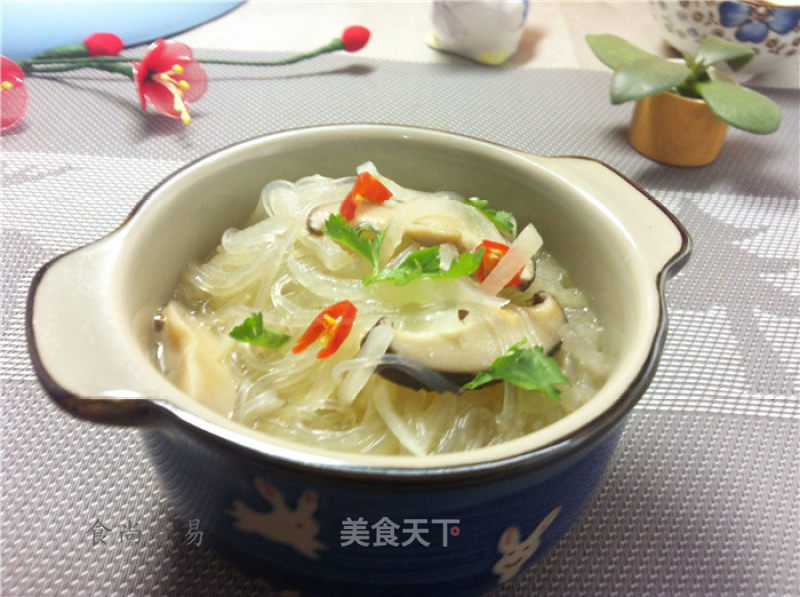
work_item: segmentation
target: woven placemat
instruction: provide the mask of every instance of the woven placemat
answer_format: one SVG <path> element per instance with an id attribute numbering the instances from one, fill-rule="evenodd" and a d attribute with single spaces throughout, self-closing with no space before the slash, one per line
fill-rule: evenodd
<path id="1" fill-rule="evenodd" d="M 23 325 L 26 293 L 35 271 L 48 259 L 111 232 L 150 187 L 189 160 L 241 139 L 292 127 L 345 122 L 381 122 L 425 126 L 472 135 L 541 155 L 589 155 L 603 160 L 646 188 L 680 218 L 695 239 L 695 251 L 689 265 L 669 284 L 670 332 L 657 377 L 630 417 L 607 476 L 576 525 L 537 565 L 492 593 L 492 597 L 523 595 L 800 595 L 798 479 L 800 404 L 800 310 L 798 304 L 799 91 L 762 89 L 785 111 L 782 129 L 767 138 L 732 130 L 718 162 L 696 170 L 658 165 L 634 152 L 623 137 L 631 106 L 610 107 L 606 72 L 492 69 L 462 62 L 427 66 L 329 55 L 308 63 L 270 70 L 211 66 L 209 92 L 196 104 L 191 125 L 140 112 L 132 82 L 111 75 L 84 73 L 27 80 L 32 102 L 23 124 L 2 137 L 2 528 L 2 593 L 9 595 L 252 595 L 270 593 L 263 585 L 242 575 L 195 536 L 169 505 L 148 463 L 136 431 L 83 423 L 59 411 L 37 384 L 27 355 Z"/>

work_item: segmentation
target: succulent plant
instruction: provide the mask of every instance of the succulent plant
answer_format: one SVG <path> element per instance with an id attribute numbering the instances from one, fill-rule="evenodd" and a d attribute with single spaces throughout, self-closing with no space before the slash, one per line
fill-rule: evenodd
<path id="1" fill-rule="evenodd" d="M 757 134 L 769 134 L 778 129 L 781 121 L 781 112 L 778 106 L 764 95 L 735 83 L 714 79 L 709 74 L 709 67 L 725 64 L 735 71 L 745 65 L 755 54 L 750 48 L 713 36 L 704 38 L 694 55 L 683 53 L 683 61 L 663 58 L 646 51 L 615 35 L 601 34 L 586 36 L 587 43 L 598 59 L 614 71 L 611 83 L 610 94 L 612 104 L 618 104 L 665 92 L 672 92 L 688 98 L 702 99 L 719 119 L 734 127 Z"/>

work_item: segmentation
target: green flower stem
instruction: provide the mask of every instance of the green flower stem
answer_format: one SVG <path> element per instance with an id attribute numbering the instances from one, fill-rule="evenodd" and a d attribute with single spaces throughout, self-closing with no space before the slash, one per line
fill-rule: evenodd
<path id="1" fill-rule="evenodd" d="M 133 71 L 132 67 L 127 65 L 104 62 L 98 62 L 93 60 L 76 63 L 64 64 L 60 65 L 44 66 L 38 64 L 28 65 L 25 71 L 28 74 L 36 74 L 64 72 L 86 68 L 91 68 L 124 75 L 133 79 Z"/>
<path id="2" fill-rule="evenodd" d="M 133 80 L 134 78 L 133 69 L 130 65 L 116 64 L 99 63 L 95 64 L 89 64 L 88 67 L 105 71 L 124 75 Z"/>
<path id="3" fill-rule="evenodd" d="M 84 65 L 78 65 L 72 64 L 74 65 L 48 66 L 40 66 L 36 65 L 24 70 L 28 74 L 51 73 L 63 72 L 85 68 L 88 66 Z"/>
<path id="4" fill-rule="evenodd" d="M 52 59 L 80 57 L 89 57 L 89 51 L 85 44 L 72 45 L 62 46 L 50 49 L 38 54 L 32 58 L 33 60 L 44 59 Z"/>
<path id="5" fill-rule="evenodd" d="M 142 58 L 117 56 L 77 57 L 37 57 L 17 62 L 24 72 L 59 72 L 57 71 L 44 71 L 37 67 L 41 65 L 76 65 L 75 68 L 87 67 L 98 68 L 102 65 L 112 65 L 118 63 L 128 63 L 141 60 Z M 196 61 L 205 64 L 239 65 L 244 66 L 274 66 L 291 64 L 315 57 L 319 55 L 344 49 L 344 42 L 339 38 L 333 40 L 327 45 L 307 53 L 276 61 L 248 61 L 217 59 L 196 59 Z"/>
<path id="6" fill-rule="evenodd" d="M 219 59 L 198 59 L 197 61 L 201 63 L 208 64 L 239 65 L 246 66 L 264 66 L 283 65 L 295 63 L 327 53 L 344 49 L 344 45 L 341 39 L 334 39 L 327 45 L 308 53 L 277 61 L 238 61 Z"/>
<path id="7" fill-rule="evenodd" d="M 138 60 L 137 58 L 121 57 L 97 56 L 99 57 L 44 57 L 46 58 L 35 57 L 30 59 L 18 61 L 18 65 L 22 68 L 25 73 L 34 72 L 34 69 L 39 70 L 40 65 L 74 65 L 74 68 L 91 67 L 95 67 L 100 64 L 126 63 L 134 60 Z"/>

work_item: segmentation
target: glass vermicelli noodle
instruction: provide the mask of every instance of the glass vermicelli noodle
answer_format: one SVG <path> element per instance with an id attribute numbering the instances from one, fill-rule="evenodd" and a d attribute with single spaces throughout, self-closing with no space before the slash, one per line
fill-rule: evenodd
<path id="1" fill-rule="evenodd" d="M 603 330 L 581 291 L 571 285 L 568 274 L 544 248 L 532 224 L 517 232 L 515 222 L 485 203 L 447 192 L 428 193 L 405 188 L 380 174 L 372 163 L 365 163 L 353 177 L 334 179 L 313 175 L 294 182 L 274 181 L 264 188 L 256 209 L 244 228 L 225 231 L 216 250 L 206 262 L 188 264 L 171 299 L 156 315 L 155 353 L 160 369 L 178 388 L 214 410 L 264 434 L 334 451 L 417 456 L 475 449 L 523 436 L 554 422 L 590 399 L 606 378 L 608 362 L 602 351 Z M 500 373 L 499 360 L 512 354 L 532 356 L 534 351 L 559 369 L 570 382 L 550 384 L 551 390 L 528 389 Z M 487 370 L 495 377 L 466 391 L 464 385 Z"/>

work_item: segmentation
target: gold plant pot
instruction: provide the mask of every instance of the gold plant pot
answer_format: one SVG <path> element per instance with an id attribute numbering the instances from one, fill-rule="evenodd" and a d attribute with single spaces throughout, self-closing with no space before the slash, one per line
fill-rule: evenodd
<path id="1" fill-rule="evenodd" d="M 703 100 L 684 97 L 670 92 L 664 92 L 637 101 L 628 134 L 629 141 L 634 148 L 647 157 L 666 164 L 678 166 L 702 166 L 712 162 L 719 156 L 729 125 L 716 117 Z"/>

